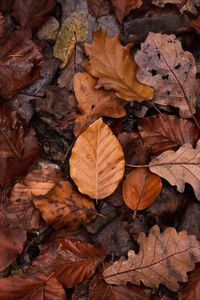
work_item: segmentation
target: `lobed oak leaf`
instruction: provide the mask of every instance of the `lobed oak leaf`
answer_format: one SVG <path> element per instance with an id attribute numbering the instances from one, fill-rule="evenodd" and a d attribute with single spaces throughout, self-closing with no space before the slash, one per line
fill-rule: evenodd
<path id="1" fill-rule="evenodd" d="M 130 56 L 130 49 L 132 48 L 132 44 L 128 44 L 125 48 L 120 42 L 118 33 L 112 38 L 108 38 L 106 30 L 103 32 L 101 28 L 93 32 L 93 40 L 92 44 L 85 44 L 85 53 L 90 57 L 88 61 L 84 62 L 84 66 L 87 72 L 93 76 L 98 78 L 96 88 L 103 87 L 108 90 L 115 90 L 117 96 L 125 100 L 130 101 L 138 101 L 149 100 L 153 98 L 153 89 L 150 87 L 142 84 L 137 80 L 136 75 L 138 68 L 135 62 Z"/>
<path id="2" fill-rule="evenodd" d="M 200 0 L 189 0 L 185 1 L 181 0 L 153 0 L 152 3 L 152 4 L 156 5 L 160 7 L 164 7 L 167 4 L 173 4 L 177 5 L 181 13 L 185 13 L 183 12 L 186 11 L 190 12 L 195 15 L 199 13 L 198 12 L 197 7 L 200 6 Z"/>
<path id="3" fill-rule="evenodd" d="M 24 278 L 17 275 L 11 276 L 4 278 L 0 279 L 0 298 L 6 300 L 27 300 L 67 300 L 64 288 L 62 286 L 56 278 L 52 277 L 49 278 L 42 274 L 37 273 L 37 274 Z"/>
<path id="4" fill-rule="evenodd" d="M 74 91 L 79 105 L 78 107 L 82 113 L 81 115 L 77 115 L 75 124 L 74 129 L 74 134 L 77 136 L 80 132 L 85 130 L 86 128 L 100 117 L 103 116 L 118 118 L 125 116 L 127 111 L 123 108 L 126 102 L 120 99 L 116 96 L 114 92 L 107 92 L 103 89 L 95 89 L 95 85 L 97 80 L 85 72 L 82 73 L 76 73 L 74 77 Z"/>
<path id="5" fill-rule="evenodd" d="M 185 183 L 189 183 L 193 187 L 196 198 L 200 201 L 200 139 L 196 145 L 196 149 L 193 149 L 191 144 L 185 144 L 180 147 L 177 151 L 169 150 L 164 152 L 150 162 L 150 170 L 154 173 L 164 178 L 172 185 L 176 185 L 178 191 L 182 193 L 185 187 Z"/>
<path id="6" fill-rule="evenodd" d="M 153 288 L 158 288 L 159 284 L 163 284 L 173 291 L 178 291 L 179 287 L 179 282 L 187 282 L 188 280 L 187 272 L 192 271 L 195 267 L 196 262 L 200 261 L 200 242 L 196 240 L 195 236 L 191 235 L 187 235 L 186 231 L 177 233 L 175 228 L 169 227 L 161 234 L 158 225 L 154 225 L 151 229 L 147 238 L 144 232 L 140 233 L 139 237 L 136 241 L 140 244 L 140 249 L 138 254 L 131 250 L 128 253 L 128 259 L 123 261 L 121 260 L 117 261 L 105 270 L 103 274 L 105 280 L 108 284 L 125 285 L 128 281 L 134 284 L 140 285 L 141 280 L 145 286 Z"/>
<path id="7" fill-rule="evenodd" d="M 67 181 L 61 181 L 56 184 L 53 189 L 43 196 L 33 197 L 33 201 L 36 208 L 40 211 L 43 218 L 47 224 L 51 224 L 55 229 L 57 229 L 64 226 L 68 226 L 68 229 L 73 230 L 77 229 L 81 224 L 87 224 L 96 217 L 96 211 L 93 202 L 89 199 L 81 195 L 74 190 L 71 184 Z"/>
<path id="8" fill-rule="evenodd" d="M 98 263 L 102 261 L 105 256 L 102 250 L 91 244 L 70 238 L 65 238 L 67 239 L 56 241 L 46 248 L 43 246 L 38 257 L 33 263 L 30 271 L 40 271 L 48 275 L 55 271 L 55 276 L 59 282 L 61 282 L 65 288 L 71 288 L 85 280 L 89 279 L 95 273 Z"/>
<path id="9" fill-rule="evenodd" d="M 130 209 L 135 210 L 142 210 L 150 206 L 159 194 L 162 188 L 162 183 L 160 177 L 152 173 L 147 169 L 149 168 L 139 168 L 135 170 L 134 170 L 130 173 L 129 173 L 124 182 L 123 187 L 123 197 L 126 204 Z"/>
<path id="10" fill-rule="evenodd" d="M 70 174 L 77 186 L 80 192 L 89 196 L 95 199 L 102 199 L 112 194 L 117 187 L 123 176 L 125 164 L 124 156 L 122 148 L 117 139 L 113 134 L 109 127 L 103 122 L 102 118 L 97 119 L 87 130 L 78 137 L 72 150 L 72 154 L 69 161 L 70 165 Z"/>
<path id="11" fill-rule="evenodd" d="M 124 17 L 128 15 L 132 9 L 140 8 L 143 2 L 143 0 L 111 0 L 114 10 L 115 14 L 117 17 L 120 23 L 122 23 Z"/>
<path id="12" fill-rule="evenodd" d="M 139 122 L 139 131 L 145 145 L 147 146 L 151 146 L 153 155 L 157 155 L 167 150 L 176 150 L 182 145 L 186 143 L 190 143 L 194 147 L 199 138 L 199 131 L 196 125 L 190 121 L 185 119 L 179 118 L 175 115 L 171 115 L 163 114 L 164 118 L 160 115 L 156 115 L 145 118 Z"/>
<path id="13" fill-rule="evenodd" d="M 109 0 L 98 0 L 100 1 L 92 0 L 87 0 L 88 8 L 89 12 L 93 17 L 98 18 L 102 16 L 105 16 L 109 14 L 110 13 L 111 5 Z"/>
<path id="14" fill-rule="evenodd" d="M 168 35 L 150 32 L 147 37 L 144 43 L 141 44 L 141 49 L 134 55 L 136 63 L 140 66 L 140 70 L 137 74 L 137 78 L 140 82 L 152 86 L 154 89 L 154 102 L 165 106 L 170 105 L 179 108 L 181 117 L 186 118 L 192 117 L 195 112 L 196 94 L 195 85 L 196 87 L 196 64 L 193 55 L 187 51 L 183 51 L 181 44 L 174 34 Z"/>

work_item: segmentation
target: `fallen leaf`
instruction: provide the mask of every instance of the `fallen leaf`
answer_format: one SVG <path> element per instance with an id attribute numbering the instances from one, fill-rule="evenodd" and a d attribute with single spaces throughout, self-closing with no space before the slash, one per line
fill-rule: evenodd
<path id="1" fill-rule="evenodd" d="M 185 13 L 183 12 L 186 11 L 190 12 L 195 15 L 198 13 L 198 10 L 195 8 L 200 6 L 200 0 L 185 0 L 187 1 L 179 0 L 153 0 L 152 3 L 152 4 L 156 5 L 160 7 L 164 7 L 167 4 L 173 4 L 177 5 L 181 13 Z"/>
<path id="2" fill-rule="evenodd" d="M 169 150 L 164 152 L 150 162 L 151 167 L 150 168 L 151 171 L 164 178 L 173 186 L 176 185 L 179 192 L 184 192 L 185 187 L 185 183 L 189 183 L 193 187 L 195 195 L 199 201 L 200 199 L 200 139 L 196 145 L 196 149 L 193 149 L 191 144 L 185 144 L 180 147 L 177 151 Z"/>
<path id="3" fill-rule="evenodd" d="M 27 1 L 21 0 L 17 0 L 14 5 L 13 8 L 12 15 L 17 22 L 21 27 L 27 27 L 32 29 L 36 29 L 40 27 L 45 21 L 54 9 L 55 7 L 55 0 L 25 0 Z"/>
<path id="4" fill-rule="evenodd" d="M 0 11 L 5 13 L 10 11 L 12 7 L 14 2 L 16 1 L 14 0 L 1 0 L 0 5 Z"/>
<path id="5" fill-rule="evenodd" d="M 102 31 L 101 28 L 98 30 L 93 32 L 93 40 L 92 44 L 85 44 L 85 51 L 89 58 L 84 64 L 87 72 L 93 76 L 98 78 L 98 81 L 96 87 L 97 88 L 103 87 L 108 90 L 115 90 L 117 96 L 125 100 L 130 101 L 138 101 L 149 100 L 153 98 L 153 89 L 150 87 L 142 84 L 137 80 L 136 75 L 138 68 L 135 62 L 130 56 L 130 50 L 133 45 L 129 44 L 124 47 L 119 41 L 119 34 L 117 34 L 112 38 L 107 37 L 107 31 Z"/>
<path id="6" fill-rule="evenodd" d="M 10 197 L 4 209 L 6 213 L 6 217 L 10 220 L 14 221 L 19 224 L 20 227 L 26 229 L 35 229 L 40 228 L 45 224 L 44 223 L 40 216 L 40 211 L 34 206 L 33 201 L 33 196 L 43 195 L 47 194 L 54 186 L 58 182 L 62 179 L 62 173 L 60 170 L 53 168 L 44 168 L 39 170 L 33 170 L 26 175 L 20 182 L 16 183 L 11 192 Z"/>
<path id="7" fill-rule="evenodd" d="M 186 143 L 190 143 L 194 147 L 199 138 L 199 131 L 196 125 L 190 121 L 185 119 L 179 118 L 175 115 L 171 115 L 163 114 L 164 118 L 160 115 L 156 115 L 145 118 L 139 121 L 139 131 L 145 145 L 147 146 L 151 146 L 153 155 L 158 155 L 163 152 L 167 150 L 176 150 L 182 145 Z"/>
<path id="8" fill-rule="evenodd" d="M 183 51 L 180 41 L 176 37 L 175 35 L 168 35 L 150 32 L 144 43 L 141 44 L 141 49 L 135 55 L 135 60 L 141 69 L 137 74 L 137 79 L 143 83 L 154 87 L 154 102 L 165 106 L 169 105 L 174 106 L 179 108 L 181 117 L 188 118 L 192 116 L 195 112 L 196 95 L 195 90 L 196 62 L 192 54 L 187 51 Z"/>
<path id="9" fill-rule="evenodd" d="M 76 137 L 87 128 L 91 124 L 99 118 L 99 117 L 106 116 L 114 118 L 118 118 L 122 117 L 126 115 L 126 112 L 123 106 L 127 103 L 116 96 L 114 92 L 106 92 L 103 88 L 99 89 L 95 89 L 95 85 L 97 80 L 85 72 L 81 73 L 75 73 L 74 80 L 74 90 L 78 103 L 78 107 L 82 114 L 81 115 L 77 115 L 75 124 L 74 129 L 74 133 Z"/>
<path id="10" fill-rule="evenodd" d="M 45 249 L 44 246 L 36 260 L 34 261 L 31 269 L 43 272 L 47 275 L 49 275 L 53 272 L 55 272 L 54 276 L 56 277 L 58 281 L 62 283 L 65 288 L 71 288 L 79 283 L 92 277 L 96 270 L 98 263 L 103 260 L 105 256 L 102 250 L 91 244 L 75 240 L 75 239 L 68 238 L 64 240 L 60 240 L 52 244 Z"/>
<path id="11" fill-rule="evenodd" d="M 43 196 L 38 196 L 33 198 L 34 205 L 39 209 L 41 213 L 43 218 L 47 224 L 50 224 L 56 229 L 67 225 L 69 229 L 74 230 L 78 228 L 82 224 L 86 224 L 96 217 L 96 211 L 93 202 L 89 199 L 81 195 L 74 190 L 71 184 L 67 181 L 59 181 L 54 187 L 53 189 Z"/>
<path id="12" fill-rule="evenodd" d="M 59 31 L 59 23 L 56 18 L 55 19 L 52 15 L 51 17 L 49 17 L 47 21 L 40 27 L 37 33 L 37 37 L 41 40 L 43 39 L 49 41 L 56 41 L 57 36 Z"/>
<path id="13" fill-rule="evenodd" d="M 0 13 L 0 42 L 3 37 L 4 37 L 5 33 L 5 24 L 4 17 L 2 13 Z M 1 45 L 1 41 L 0 43 Z"/>
<path id="14" fill-rule="evenodd" d="M 10 225 L 10 224 L 6 218 L 1 215 L 0 226 L 0 241 L 1 245 L 0 248 L 0 272 L 2 271 L 12 263 L 23 250 L 27 238 L 26 234 L 26 230 L 22 229 L 20 229 L 16 222 L 14 229 Z"/>
<path id="15" fill-rule="evenodd" d="M 185 287 L 178 293 L 179 300 L 196 300 L 200 298 L 200 265 L 198 265 L 198 266 L 194 271 L 189 274 L 189 281 Z"/>
<path id="16" fill-rule="evenodd" d="M 134 170 L 130 173 L 129 173 L 124 182 L 123 187 L 123 197 L 126 204 L 130 209 L 135 210 L 142 210 L 150 206 L 159 194 L 162 188 L 162 183 L 160 177 L 152 173 L 147 169 L 149 168 L 140 168 L 135 170 Z"/>
<path id="17" fill-rule="evenodd" d="M 0 45 L 0 95 L 2 98 L 9 99 L 13 98 L 21 89 L 37 80 L 40 75 L 40 65 L 44 58 L 42 54 L 42 47 L 37 43 L 31 40 L 31 36 L 30 32 L 24 29 L 19 29 L 12 32 L 10 37 L 4 44 Z"/>
<path id="18" fill-rule="evenodd" d="M 62 25 L 55 45 L 53 49 L 54 58 L 55 57 L 63 61 L 60 66 L 60 68 L 64 68 L 66 66 L 73 51 L 76 43 L 83 42 L 86 38 L 88 33 L 88 29 L 87 16 L 84 11 L 80 11 L 76 10 L 78 11 L 73 12 L 65 21 Z"/>
<path id="19" fill-rule="evenodd" d="M 150 231 L 147 238 L 144 232 L 142 232 L 137 240 L 140 246 L 140 249 L 138 254 L 131 250 L 128 253 L 128 259 L 123 261 L 119 260 L 105 270 L 103 274 L 106 282 L 110 284 L 125 285 L 128 281 L 139 286 L 141 281 L 144 285 L 155 289 L 159 287 L 159 284 L 163 284 L 168 287 L 169 290 L 178 291 L 179 287 L 179 282 L 187 282 L 188 280 L 187 272 L 192 271 L 195 267 L 195 263 L 200 260 L 200 242 L 196 240 L 195 236 L 189 235 L 185 231 L 177 233 L 175 228 L 169 227 L 162 234 L 156 224 Z"/>
<path id="20" fill-rule="evenodd" d="M 200 17 L 199 17 L 196 19 L 192 20 L 192 24 L 198 34 L 200 35 Z"/>
<path id="21" fill-rule="evenodd" d="M 23 278 L 17 275 L 11 276 L 4 278 L 0 279 L 0 298 L 6 300 L 14 300 L 12 299 L 19 300 L 25 299 L 32 300 L 67 300 L 66 295 L 64 289 L 57 279 L 53 277 L 48 278 L 42 274 L 37 273 L 35 276 Z"/>
<path id="22" fill-rule="evenodd" d="M 70 165 L 70 174 L 81 193 L 85 194 L 95 199 L 102 199 L 112 194 L 117 187 L 123 176 L 124 172 L 125 163 L 123 151 L 117 139 L 107 125 L 106 125 L 101 118 L 90 125 L 88 129 L 78 137 L 72 150 L 72 154 L 69 161 Z"/>
<path id="23" fill-rule="evenodd" d="M 120 23 L 122 23 L 124 17 L 128 15 L 132 9 L 140 8 L 143 2 L 143 0 L 111 0 L 113 7 L 115 13 Z"/>
<path id="24" fill-rule="evenodd" d="M 93 17 L 98 18 L 102 16 L 108 15 L 110 13 L 111 5 L 110 1 L 108 0 L 98 0 L 100 1 L 92 0 L 87 0 L 89 13 L 93 16 Z"/>
<path id="25" fill-rule="evenodd" d="M 40 149 L 36 135 L 34 130 L 30 126 L 28 122 L 20 117 L 8 104 L 4 104 L 0 106 L 0 187 L 7 187 L 12 181 L 16 179 L 31 167 L 36 158 L 40 155 Z"/>

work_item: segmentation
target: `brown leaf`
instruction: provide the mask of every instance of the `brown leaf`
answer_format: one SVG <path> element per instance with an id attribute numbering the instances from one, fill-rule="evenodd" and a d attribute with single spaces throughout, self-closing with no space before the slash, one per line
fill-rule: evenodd
<path id="1" fill-rule="evenodd" d="M 26 121 L 19 116 L 8 104 L 3 104 L 0 108 L 0 186 L 4 187 L 8 186 L 11 182 L 19 177 L 22 173 L 30 168 L 35 160 L 40 154 L 40 149 L 37 138 L 35 132 Z"/>
<path id="2" fill-rule="evenodd" d="M 42 54 L 42 50 L 41 46 L 37 43 L 31 40 L 31 36 L 29 31 L 23 29 L 19 29 L 12 32 L 10 39 L 0 46 L 0 85 L 0 96 L 6 99 L 10 99 L 16 95 L 21 89 L 37 80 L 40 75 L 40 65 L 44 58 Z"/>
<path id="3" fill-rule="evenodd" d="M 43 248 L 37 258 L 33 263 L 32 269 L 41 271 L 48 275 L 55 271 L 55 276 L 66 288 L 70 288 L 85 280 L 89 279 L 95 273 L 98 263 L 102 261 L 105 256 L 102 250 L 98 248 L 91 244 L 83 242 L 68 238 L 68 239 L 58 241 L 52 244 L 47 248 Z"/>
<path id="4" fill-rule="evenodd" d="M 110 0 L 98 0 L 100 1 L 92 0 L 87 0 L 89 13 L 94 17 L 97 18 L 108 15 L 110 13 L 111 3 L 110 5 Z"/>
<path id="5" fill-rule="evenodd" d="M 53 277 L 48 278 L 42 274 L 37 273 L 34 277 L 28 277 L 24 278 L 17 276 L 19 275 L 10 276 L 6 278 L 0 279 L 0 298 L 6 300 L 27 300 L 67 300 L 66 295 L 64 289 L 57 279 Z"/>
<path id="6" fill-rule="evenodd" d="M 0 224 L 0 245 L 1 243 L 0 250 L 0 272 L 2 271 L 12 263 L 22 251 L 25 243 L 26 241 L 26 230 L 22 229 L 21 230 L 17 224 L 16 223 L 14 228 L 11 228 L 10 224 L 6 218 L 1 215 L 0 216 L 1 217 Z"/>
<path id="7" fill-rule="evenodd" d="M 55 5 L 55 0 L 25 0 L 27 1 L 21 0 L 17 0 L 14 5 L 12 15 L 21 27 L 27 27 L 32 29 L 36 29 L 40 27 L 45 21 L 54 9 Z"/>
<path id="8" fill-rule="evenodd" d="M 134 170 L 130 173 L 129 173 L 124 182 L 123 187 L 123 194 L 124 200 L 126 204 L 130 209 L 135 210 L 142 210 L 146 208 L 151 205 L 151 204 L 156 198 L 159 194 L 162 188 L 162 184 L 161 180 L 159 176 L 156 176 L 147 169 L 149 168 L 141 168 Z"/>
<path id="9" fill-rule="evenodd" d="M 181 117 L 188 118 L 192 116 L 195 112 L 195 105 L 196 101 L 195 86 L 196 66 L 194 57 L 189 51 L 183 51 L 180 41 L 173 35 L 168 35 L 150 32 L 144 43 L 141 44 L 141 50 L 135 54 L 135 59 L 141 70 L 137 74 L 137 79 L 142 83 L 150 85 L 154 88 L 155 95 L 154 96 L 154 102 L 163 105 L 171 105 L 179 108 Z"/>
<path id="10" fill-rule="evenodd" d="M 33 200 L 35 206 L 39 209 L 41 213 L 43 218 L 47 224 L 51 224 L 56 229 L 67 225 L 70 230 L 74 230 L 78 228 L 82 224 L 86 224 L 95 218 L 96 212 L 93 202 L 89 199 L 81 195 L 74 190 L 71 184 L 67 181 L 59 181 L 52 190 L 43 196 L 34 197 Z"/>
<path id="11" fill-rule="evenodd" d="M 146 237 L 145 233 L 141 233 L 137 241 L 140 245 L 140 249 L 137 255 L 131 249 L 128 253 L 128 259 L 123 261 L 118 261 L 105 270 L 103 274 L 106 282 L 110 284 L 125 285 L 128 281 L 139 286 L 141 280 L 144 285 L 155 289 L 159 287 L 159 284 L 163 284 L 173 291 L 177 291 L 179 288 L 178 282 L 187 282 L 188 280 L 187 272 L 192 271 L 195 267 L 195 263 L 200 260 L 200 242 L 196 240 L 195 236 L 189 235 L 185 231 L 177 233 L 175 228 L 169 227 L 162 234 L 156 224 L 150 231 L 148 237 Z"/>
<path id="12" fill-rule="evenodd" d="M 164 114 L 164 118 L 160 115 L 155 115 L 144 119 L 139 122 L 139 131 L 145 145 L 151 146 L 153 155 L 158 155 L 163 152 L 167 150 L 176 150 L 182 145 L 186 143 L 190 143 L 194 147 L 199 138 L 199 131 L 195 124 L 188 120 L 176 117 L 175 115 L 170 115 Z"/>
<path id="13" fill-rule="evenodd" d="M 122 107 L 127 103 L 116 96 L 114 92 L 106 92 L 103 88 L 99 89 L 95 89 L 95 87 L 97 80 L 85 72 L 82 73 L 76 73 L 74 77 L 74 90 L 77 100 L 79 104 L 79 108 L 82 114 L 77 116 L 74 129 L 74 133 L 76 136 L 80 134 L 81 130 L 83 132 L 86 128 L 100 117 L 102 116 L 106 116 L 114 118 L 118 118 L 122 117 L 126 115 L 126 110 Z"/>
<path id="14" fill-rule="evenodd" d="M 180 297 L 177 299 L 182 300 L 198 300 L 200 297 L 200 265 L 198 265 L 198 266 L 194 271 L 189 274 L 189 281 L 186 286 L 186 287 L 181 290 L 178 295 Z"/>
<path id="15" fill-rule="evenodd" d="M 185 1 L 181 0 L 153 0 L 152 3 L 153 4 L 158 6 L 163 7 L 167 4 L 176 4 L 181 12 L 182 14 L 184 11 L 188 11 L 195 15 L 198 13 L 198 9 L 197 11 L 196 7 L 200 6 L 200 1 L 198 0 L 189 0 Z"/>
<path id="16" fill-rule="evenodd" d="M 200 35 L 200 17 L 196 18 L 198 19 L 192 20 L 192 24 L 198 34 Z"/>
<path id="17" fill-rule="evenodd" d="M 13 187 L 10 197 L 5 209 L 6 213 L 6 217 L 10 220 L 18 222 L 18 223 L 21 228 L 31 229 L 35 228 L 35 229 L 39 228 L 44 225 L 41 219 L 39 210 L 36 209 L 34 205 L 32 200 L 34 196 L 43 195 L 47 194 L 62 177 L 62 172 L 54 168 L 44 168 L 40 170 L 33 170 L 30 172 L 19 182 Z"/>
<path id="18" fill-rule="evenodd" d="M 150 162 L 151 167 L 150 168 L 151 171 L 164 178 L 172 185 L 176 185 L 179 192 L 183 192 L 185 188 L 185 183 L 189 183 L 193 188 L 196 196 L 199 201 L 200 199 L 200 139 L 197 144 L 196 149 L 193 149 L 191 144 L 185 144 L 180 147 L 177 152 L 170 150 L 166 151 L 161 154 Z"/>
<path id="19" fill-rule="evenodd" d="M 107 125 L 106 125 L 101 118 L 90 125 L 88 129 L 78 137 L 72 150 L 72 154 L 69 161 L 70 165 L 70 174 L 81 193 L 85 194 L 95 199 L 102 199 L 112 194 L 117 187 L 123 176 L 124 172 L 125 163 L 123 151 L 117 139 Z"/>
<path id="20" fill-rule="evenodd" d="M 128 44 L 127 46 L 123 47 L 119 41 L 119 36 L 117 33 L 113 38 L 109 38 L 106 31 L 102 31 L 101 28 L 98 30 L 93 32 L 93 40 L 92 44 L 85 44 L 85 52 L 89 57 L 89 61 L 84 62 L 84 66 L 88 72 L 93 76 L 98 78 L 97 88 L 104 86 L 103 87 L 108 90 L 115 90 L 117 96 L 125 100 L 130 101 L 138 101 L 149 100 L 153 98 L 153 90 L 151 87 L 141 84 L 136 78 L 136 74 L 138 67 L 135 62 L 130 56 L 130 49 L 132 48 L 132 44 Z"/>
<path id="21" fill-rule="evenodd" d="M 132 9 L 140 8 L 143 2 L 143 0 L 111 0 L 114 10 L 115 13 L 120 23 L 122 23 L 124 17 L 128 15 Z"/>

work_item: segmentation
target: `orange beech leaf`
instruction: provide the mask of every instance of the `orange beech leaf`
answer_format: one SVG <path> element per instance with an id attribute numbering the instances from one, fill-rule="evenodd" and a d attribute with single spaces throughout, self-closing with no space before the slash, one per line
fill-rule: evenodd
<path id="1" fill-rule="evenodd" d="M 150 87 L 139 82 L 136 77 L 136 74 L 139 69 L 135 62 L 130 56 L 130 50 L 133 45 L 129 44 L 125 47 L 120 43 L 119 38 L 119 34 L 116 34 L 113 38 L 109 38 L 106 31 L 102 31 L 101 28 L 98 30 L 93 32 L 93 40 L 92 44 L 85 44 L 85 53 L 90 57 L 88 61 L 84 62 L 84 66 L 87 72 L 93 76 L 98 78 L 98 81 L 96 87 L 97 88 L 103 87 L 108 90 L 115 90 L 117 96 L 125 100 L 130 101 L 140 101 L 149 100 L 153 98 L 153 89 Z"/>
<path id="2" fill-rule="evenodd" d="M 55 185 L 53 189 L 43 196 L 33 197 L 34 204 L 41 213 L 43 218 L 47 224 L 51 224 L 55 229 L 57 229 L 64 226 L 68 226 L 68 229 L 71 230 L 77 229 L 81 224 L 86 224 L 96 217 L 96 211 L 93 203 L 91 199 L 89 199 L 75 191 L 69 181 L 61 181 Z"/>
<path id="3" fill-rule="evenodd" d="M 188 280 L 187 272 L 194 270 L 195 264 L 200 261 L 200 243 L 194 235 L 188 235 L 186 231 L 184 231 L 177 233 L 175 228 L 169 227 L 162 234 L 157 224 L 151 228 L 148 238 L 144 232 L 141 232 L 137 240 L 140 247 L 138 254 L 131 250 L 128 253 L 128 259 L 126 259 L 117 261 L 105 270 L 103 274 L 105 280 L 108 284 L 125 285 L 128 281 L 139 286 L 141 281 L 146 286 L 155 289 L 159 288 L 159 284 L 163 284 L 173 291 L 178 291 L 179 287 L 179 282 L 187 282 Z"/>
<path id="4" fill-rule="evenodd" d="M 135 170 L 134 170 L 130 173 L 129 173 L 124 182 L 123 187 L 123 197 L 126 204 L 130 209 L 135 210 L 142 210 L 146 208 L 151 205 L 151 204 L 156 198 L 159 194 L 162 188 L 162 183 L 160 177 L 155 174 L 154 174 L 147 169 L 149 168 L 140 168 Z"/>
<path id="5" fill-rule="evenodd" d="M 120 23 L 122 23 L 124 17 L 128 15 L 132 9 L 140 8 L 143 2 L 143 0 L 111 0 L 114 10 L 115 13 Z"/>
<path id="6" fill-rule="evenodd" d="M 96 270 L 98 263 L 102 261 L 105 256 L 102 250 L 91 244 L 70 238 L 65 238 L 67 239 L 57 241 L 46 247 L 44 246 L 42 247 L 39 255 L 31 267 L 31 271 L 39 271 L 43 272 L 47 275 L 49 275 L 53 272 L 55 272 L 54 276 L 62 283 L 65 288 L 71 288 L 79 283 L 92 277 Z"/>
<path id="7" fill-rule="evenodd" d="M 66 296 L 65 291 L 61 284 L 54 276 L 49 278 L 44 275 L 40 273 L 35 274 L 31 277 L 27 277 L 23 278 L 17 275 L 11 276 L 4 278 L 0 279 L 0 299 L 9 300 L 67 300 Z"/>
<path id="8" fill-rule="evenodd" d="M 125 164 L 124 155 L 122 148 L 116 137 L 114 135 L 109 127 L 103 122 L 102 118 L 97 119 L 87 130 L 78 137 L 72 150 L 72 154 L 70 158 L 70 174 L 81 193 L 85 194 L 95 199 L 102 199 L 112 194 L 117 187 L 123 176 Z"/>
<path id="9" fill-rule="evenodd" d="M 81 115 L 77 115 L 74 129 L 74 133 L 76 136 L 80 133 L 81 129 L 87 129 L 87 127 L 97 119 L 102 116 L 106 116 L 115 118 L 119 118 L 125 116 L 126 112 L 123 107 L 127 102 L 124 101 L 116 96 L 114 92 L 106 92 L 103 88 L 99 89 L 95 89 L 95 85 L 97 80 L 85 72 L 80 73 L 76 73 L 74 77 L 74 91 L 79 105 L 78 107 L 82 113 Z"/>

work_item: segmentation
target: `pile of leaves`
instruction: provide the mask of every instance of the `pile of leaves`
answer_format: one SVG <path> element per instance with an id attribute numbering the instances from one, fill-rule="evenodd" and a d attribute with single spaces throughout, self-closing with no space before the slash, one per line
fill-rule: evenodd
<path id="1" fill-rule="evenodd" d="M 5 300 L 20 299 L 79 299 L 126 300 L 131 299 L 194 300 L 200 298 L 200 97 L 200 57 L 199 53 L 200 39 L 200 0 L 194 0 L 97 0 L 0 0 L 0 222 L 0 298 Z"/>

